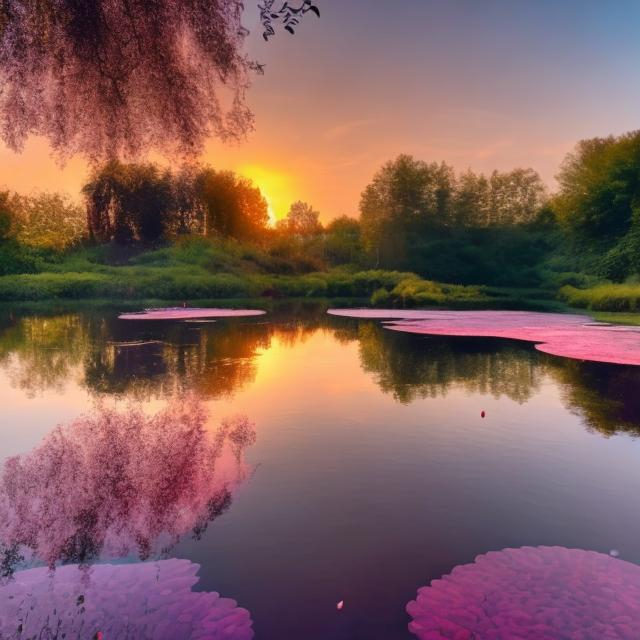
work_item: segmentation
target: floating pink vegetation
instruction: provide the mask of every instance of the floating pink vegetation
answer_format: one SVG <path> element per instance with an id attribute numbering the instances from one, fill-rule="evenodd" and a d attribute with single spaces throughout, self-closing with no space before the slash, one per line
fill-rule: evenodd
<path id="1" fill-rule="evenodd" d="M 629 365 L 640 365 L 640 328 L 594 322 L 591 318 L 582 315 L 510 311 L 444 311 L 348 309 L 331 309 L 329 314 L 349 317 L 388 320 L 385 324 L 386 328 L 403 332 L 434 335 L 504 338 L 534 342 L 538 350 L 554 355 L 575 359 Z"/>
<path id="2" fill-rule="evenodd" d="M 88 569 L 73 565 L 61 567 L 54 572 L 41 568 L 18 572 L 10 582 L 0 588 L 0 638 L 99 638 L 118 640 L 249 640 L 254 637 L 250 615 L 247 610 L 238 607 L 235 601 L 221 597 L 215 592 L 192 592 L 192 588 L 198 581 L 197 572 L 200 566 L 185 560 L 172 559 L 152 563 L 113 565 L 96 565 Z"/>
<path id="3" fill-rule="evenodd" d="M 417 600 L 407 604 L 407 611 L 413 619 L 408 628 L 421 640 L 453 639 L 458 640 L 521 640 L 560 639 L 637 640 L 640 636 L 640 566 L 595 552 L 557 547 L 509 549 L 480 556 L 471 564 L 457 567 L 448 575 L 419 590 Z"/>
<path id="4" fill-rule="evenodd" d="M 262 310 L 240 309 L 204 308 L 174 307 L 176 308 L 170 308 L 148 309 L 141 312 L 125 313 L 119 315 L 119 319 L 128 320 L 187 320 L 220 318 L 227 318 L 248 317 L 264 315 L 266 312 Z"/>

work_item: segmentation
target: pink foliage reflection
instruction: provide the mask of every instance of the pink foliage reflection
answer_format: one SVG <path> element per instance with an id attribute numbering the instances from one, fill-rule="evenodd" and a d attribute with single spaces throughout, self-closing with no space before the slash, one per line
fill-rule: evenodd
<path id="1" fill-rule="evenodd" d="M 198 582 L 197 573 L 199 566 L 186 560 L 171 559 L 157 562 L 120 565 L 96 565 L 87 570 L 73 565 L 58 568 L 55 572 L 40 568 L 17 572 L 11 582 L 0 588 L 0 638 L 97 638 L 120 640 L 250 640 L 254 636 L 249 612 L 237 606 L 235 601 L 221 597 L 215 592 L 191 592 L 192 587 Z"/>
<path id="2" fill-rule="evenodd" d="M 438 640 L 442 639 L 471 640 L 477 638 L 489 640 L 537 640 L 544 638 L 634 640 L 640 637 L 640 566 L 595 552 L 557 547 L 508 549 L 480 556 L 471 564 L 457 567 L 448 575 L 419 590 L 417 600 L 409 603 L 406 609 L 413 619 L 408 628 L 422 640 Z"/>
<path id="3" fill-rule="evenodd" d="M 191 399 L 181 405 L 175 403 L 152 417 L 135 408 L 123 412 L 101 409 L 68 425 L 55 428 L 31 454 L 7 459 L 0 480 L 0 543 L 4 556 L 3 572 L 9 575 L 22 557 L 54 566 L 57 561 L 85 563 L 101 557 L 122 557 L 135 553 L 143 560 L 167 548 L 189 531 L 199 537 L 210 522 L 229 507 L 233 490 L 247 475 L 248 469 L 243 460 L 243 451 L 255 441 L 255 428 L 244 416 L 225 420 L 216 431 L 206 428 L 206 414 L 198 402 Z"/>

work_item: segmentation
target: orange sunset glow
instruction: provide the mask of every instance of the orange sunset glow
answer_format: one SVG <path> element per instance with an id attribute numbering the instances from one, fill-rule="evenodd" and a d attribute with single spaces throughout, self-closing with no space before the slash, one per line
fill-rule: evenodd
<path id="1" fill-rule="evenodd" d="M 537 12 L 528 2 L 506 10 L 478 10 L 473 3 L 428 3 L 406 0 L 396 16 L 389 14 L 385 4 L 359 0 L 345 4 L 330 0 L 323 8 L 322 20 L 305 20 L 298 35 L 262 41 L 256 8 L 250 2 L 244 20 L 253 35 L 248 41 L 248 54 L 264 64 L 265 75 L 254 77 L 247 99 L 255 115 L 255 129 L 243 143 L 225 143 L 211 139 L 200 159 L 216 168 L 235 170 L 253 179 L 266 194 L 276 219 L 284 216 L 293 200 L 306 200 L 318 209 L 323 222 L 344 214 L 356 217 L 360 195 L 379 165 L 401 153 L 409 153 L 427 161 L 445 161 L 461 171 L 469 167 L 477 171 L 506 170 L 516 166 L 533 167 L 552 188 L 561 160 L 579 139 L 634 129 L 640 95 L 638 84 L 622 80 L 635 74 L 624 52 L 637 50 L 637 37 L 623 26 L 613 38 L 601 25 L 616 19 L 607 14 L 600 23 L 595 3 L 593 12 L 578 11 L 576 2 L 546 5 Z M 45 141 L 30 141 L 21 155 L 1 149 L 2 181 L 9 188 L 27 191 L 34 189 L 63 190 L 76 196 L 88 170 L 85 160 L 76 156 L 62 169 L 48 155 Z M 580 74 L 581 64 L 590 66 L 589 76 Z"/>

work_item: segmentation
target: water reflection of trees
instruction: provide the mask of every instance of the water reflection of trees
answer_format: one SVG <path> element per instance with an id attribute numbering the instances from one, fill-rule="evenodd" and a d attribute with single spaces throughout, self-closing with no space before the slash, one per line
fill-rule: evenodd
<path id="1" fill-rule="evenodd" d="M 82 361 L 87 351 L 89 340 L 89 336 L 86 318 L 75 313 L 48 317 L 28 317 L 17 319 L 5 319 L 0 341 L 0 364 L 6 371 L 13 384 L 17 387 L 25 390 L 30 396 L 49 388 L 62 389 L 74 367 Z"/>
<path id="2" fill-rule="evenodd" d="M 385 329 L 378 322 L 360 321 L 351 323 L 351 329 L 339 327 L 341 339 L 359 340 L 362 369 L 373 374 L 381 389 L 403 403 L 410 403 L 416 399 L 444 395 L 453 387 L 459 387 L 471 392 L 489 393 L 496 397 L 504 396 L 523 404 L 538 390 L 546 375 L 561 385 L 564 400 L 570 410 L 582 418 L 588 428 L 606 435 L 624 432 L 640 437 L 640 368 L 579 361 L 543 354 L 530 345 L 507 340 L 412 335 Z"/>
<path id="3" fill-rule="evenodd" d="M 103 394 L 127 394 L 137 396 L 169 396 L 181 391 L 192 390 L 207 398 L 226 396 L 253 380 L 256 373 L 256 358 L 260 350 L 269 347 L 271 332 L 267 324 L 258 322 L 225 322 L 204 324 L 190 323 L 154 323 L 144 327 L 132 327 L 120 321 L 115 320 L 102 325 L 100 335 L 94 337 L 84 359 L 84 382 L 91 390 Z"/>
<path id="4" fill-rule="evenodd" d="M 453 339 L 418 336 L 386 330 L 376 323 L 362 323 L 358 330 L 361 360 L 364 370 L 373 373 L 382 390 L 393 395 L 401 403 L 410 403 L 416 399 L 445 395 L 454 385 L 471 392 L 489 393 L 496 397 L 504 396 L 521 403 L 526 402 L 539 387 L 544 371 L 538 352 L 503 341 L 492 341 L 473 339 Z"/>
<path id="5" fill-rule="evenodd" d="M 359 344 L 362 369 L 374 376 L 381 389 L 403 403 L 447 393 L 453 387 L 526 402 L 537 391 L 546 375 L 560 383 L 567 406 L 582 416 L 588 427 L 608 435 L 621 430 L 640 434 L 640 394 L 635 392 L 640 383 L 640 369 L 595 363 L 587 363 L 544 355 L 530 345 L 504 340 L 416 336 L 387 330 L 378 322 L 325 316 L 326 306 L 315 301 L 283 301 L 274 306 L 266 317 L 208 323 L 138 323 L 118 321 L 114 314 L 88 313 L 0 319 L 0 364 L 16 385 L 33 395 L 47 388 L 61 388 L 72 376 L 94 394 L 122 394 L 134 398 L 165 397 L 191 390 L 206 398 L 229 396 L 254 380 L 261 351 L 271 348 L 274 340 L 291 347 L 320 331 L 329 332 L 338 342 Z"/>
<path id="6" fill-rule="evenodd" d="M 54 316 L 33 316 L 5 319 L 0 341 L 0 364 L 8 374 L 13 384 L 32 396 L 50 388 L 61 390 L 69 379 L 77 379 L 92 392 L 99 394 L 124 394 L 138 398 L 171 396 L 183 391 L 194 391 L 206 398 L 227 397 L 255 379 L 258 353 L 270 347 L 274 337 L 288 345 L 304 340 L 322 325 L 324 308 L 315 304 L 283 304 L 268 319 L 223 320 L 211 323 L 165 322 L 134 323 L 118 320 L 114 314 L 83 313 Z"/>
<path id="7" fill-rule="evenodd" d="M 593 362 L 581 362 L 569 360 L 553 368 L 555 377 L 562 386 L 564 399 L 568 407 L 582 418 L 588 428 L 608 436 L 624 431 L 638 437 L 640 433 L 640 367 L 619 366 Z"/>
<path id="8" fill-rule="evenodd" d="M 23 560 L 42 562 L 52 567 L 59 563 L 88 563 L 99 559 L 136 555 L 144 560 L 173 545 L 185 533 L 200 538 L 210 522 L 230 507 L 233 489 L 248 475 L 242 454 L 255 440 L 255 427 L 245 418 L 226 419 L 217 430 L 207 429 L 205 412 L 196 400 L 188 398 L 183 402 L 176 402 L 154 416 L 148 416 L 135 407 L 121 413 L 102 408 L 66 426 L 56 428 L 29 454 L 8 459 L 0 476 L 0 550 L 2 554 L 2 574 L 11 574 Z"/>

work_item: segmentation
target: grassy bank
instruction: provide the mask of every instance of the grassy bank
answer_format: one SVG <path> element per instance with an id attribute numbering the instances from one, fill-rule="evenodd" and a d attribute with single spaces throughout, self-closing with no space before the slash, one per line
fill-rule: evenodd
<path id="1" fill-rule="evenodd" d="M 215 242 L 199 239 L 188 239 L 157 249 L 138 250 L 104 246 L 77 250 L 54 259 L 41 259 L 36 272 L 0 276 L 0 302 L 95 299 L 175 301 L 247 299 L 314 298 L 347 298 L 389 306 L 419 306 L 457 303 L 484 303 L 490 298 L 481 287 L 468 287 L 435 283 L 406 272 L 360 269 L 347 267 L 308 272 L 297 258 L 274 257 L 258 249 L 228 242 Z"/>
<path id="2" fill-rule="evenodd" d="M 377 270 L 352 272 L 338 270 L 295 275 L 203 273 L 196 270 L 165 267 L 113 267 L 100 272 L 77 272 L 25 274 L 0 277 L 0 302 L 101 299 L 173 301 L 250 299 L 311 298 L 348 298 L 380 306 L 408 307 L 453 304 L 483 304 L 493 299 L 480 288 L 442 284 L 424 280 L 412 274 Z"/>
<path id="3" fill-rule="evenodd" d="M 567 305 L 598 310 L 633 311 L 640 296 L 640 286 L 606 285 L 585 289 L 568 286 L 562 288 L 562 301 L 558 299 L 557 286 L 533 289 L 494 287 L 442 283 L 424 279 L 410 272 L 363 269 L 348 265 L 320 271 L 308 271 L 308 265 L 297 256 L 274 256 L 257 248 L 231 242 L 213 241 L 200 238 L 185 238 L 170 245 L 159 248 L 121 247 L 106 245 L 76 250 L 62 254 L 46 254 L 37 259 L 33 272 L 0 276 L 0 302 L 13 304 L 56 301 L 117 300 L 123 303 L 160 305 L 199 301 L 258 300 L 265 306 L 268 300 L 296 298 L 352 300 L 353 304 L 383 307 L 434 307 L 563 310 Z"/>

